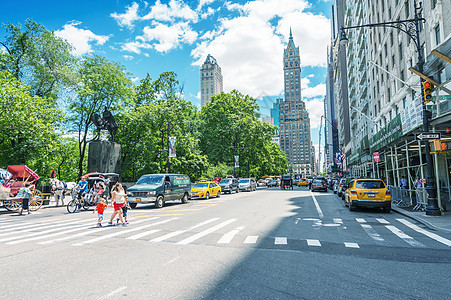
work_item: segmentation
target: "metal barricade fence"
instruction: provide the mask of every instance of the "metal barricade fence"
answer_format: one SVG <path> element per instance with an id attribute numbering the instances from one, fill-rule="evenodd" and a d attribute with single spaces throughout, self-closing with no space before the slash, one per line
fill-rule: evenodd
<path id="1" fill-rule="evenodd" d="M 401 207 L 407 207 L 412 205 L 412 200 L 410 196 L 411 192 L 410 190 L 404 189 L 400 187 L 389 185 L 388 188 L 390 192 L 392 201 L 392 204 Z"/>
<path id="2" fill-rule="evenodd" d="M 422 188 L 417 188 L 415 192 L 416 196 L 416 204 L 414 208 L 412 209 L 416 210 L 420 210 L 424 211 L 426 209 L 427 205 L 427 193 L 426 188 L 420 187 Z"/>

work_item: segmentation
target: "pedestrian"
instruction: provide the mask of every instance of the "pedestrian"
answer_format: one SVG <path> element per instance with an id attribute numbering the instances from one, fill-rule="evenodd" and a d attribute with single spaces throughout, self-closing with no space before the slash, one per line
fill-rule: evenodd
<path id="1" fill-rule="evenodd" d="M 16 194 L 16 198 L 21 198 L 22 200 L 22 207 L 20 208 L 19 215 L 22 215 L 24 209 L 26 209 L 28 214 L 32 214 L 31 213 L 29 209 L 29 201 L 32 195 L 32 191 L 34 190 L 34 185 L 30 185 L 29 183 L 26 183 L 24 187 L 20 189 L 17 195 Z"/>
<path id="2" fill-rule="evenodd" d="M 417 176 L 414 182 L 414 185 L 415 189 L 421 188 L 422 187 L 422 183 L 421 180 L 419 176 Z"/>
<path id="3" fill-rule="evenodd" d="M 122 208 L 122 211 L 125 224 L 129 224 L 128 223 L 127 219 L 128 209 L 132 209 L 131 208 L 128 201 L 128 196 L 125 196 L 125 202 Z"/>
<path id="4" fill-rule="evenodd" d="M 106 202 L 104 198 L 100 198 L 99 203 L 96 207 L 93 213 L 97 212 L 98 216 L 98 220 L 97 227 L 102 227 L 101 221 L 102 222 L 103 220 L 103 216 L 104 210 L 105 210 L 107 206 Z"/>
<path id="5" fill-rule="evenodd" d="M 108 223 L 108 225 L 113 225 L 112 221 L 117 214 L 122 223 L 122 226 L 126 226 L 123 219 L 122 212 L 122 207 L 124 206 L 126 199 L 125 200 L 126 195 L 121 183 L 117 182 L 113 188 L 112 197 L 112 203 L 114 210 L 112 214 Z"/>
<path id="6" fill-rule="evenodd" d="M 310 177 L 308 180 L 309 188 L 311 191 L 312 181 L 313 181 Z"/>
<path id="7" fill-rule="evenodd" d="M 406 178 L 404 177 L 406 176 L 402 176 L 401 180 L 400 181 L 401 188 L 406 189 L 407 189 L 408 183 Z"/>

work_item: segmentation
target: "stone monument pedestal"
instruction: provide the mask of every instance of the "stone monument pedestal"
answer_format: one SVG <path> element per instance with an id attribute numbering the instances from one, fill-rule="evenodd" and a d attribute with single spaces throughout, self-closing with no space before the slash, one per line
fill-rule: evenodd
<path id="1" fill-rule="evenodd" d="M 110 173 L 114 173 L 121 174 L 121 145 L 113 142 L 96 140 L 89 143 L 88 158 L 88 163 L 87 172 L 89 173 L 93 172 Z"/>

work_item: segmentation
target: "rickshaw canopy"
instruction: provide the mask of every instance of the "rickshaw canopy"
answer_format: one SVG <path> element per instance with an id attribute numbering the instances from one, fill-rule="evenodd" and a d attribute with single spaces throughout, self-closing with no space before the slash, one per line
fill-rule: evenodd
<path id="1" fill-rule="evenodd" d="M 24 181 L 28 181 L 32 182 L 36 181 L 40 178 L 35 172 L 25 165 L 12 165 L 7 167 L 7 171 L 11 173 L 12 175 L 11 179 L 13 180 Z"/>

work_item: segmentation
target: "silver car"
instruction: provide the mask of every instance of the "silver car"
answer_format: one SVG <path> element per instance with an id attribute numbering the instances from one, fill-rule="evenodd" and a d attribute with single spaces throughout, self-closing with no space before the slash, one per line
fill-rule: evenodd
<path id="1" fill-rule="evenodd" d="M 256 182 L 254 178 L 243 178 L 239 180 L 239 190 L 242 191 L 255 191 L 257 187 L 257 186 Z"/>

